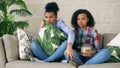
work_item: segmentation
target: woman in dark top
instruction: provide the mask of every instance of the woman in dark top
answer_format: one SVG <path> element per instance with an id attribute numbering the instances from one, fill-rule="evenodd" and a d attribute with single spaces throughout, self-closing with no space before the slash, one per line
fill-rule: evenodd
<path id="1" fill-rule="evenodd" d="M 66 59 L 72 64 L 76 66 L 84 64 L 97 64 L 105 62 L 108 58 L 109 60 L 110 55 L 110 51 L 107 49 L 102 49 L 101 50 L 102 46 L 100 43 L 100 38 L 98 33 L 96 29 L 94 28 L 93 28 L 95 23 L 94 19 L 90 12 L 88 10 L 84 9 L 80 9 L 76 11 L 75 12 L 72 17 L 71 23 L 74 28 L 75 35 L 75 39 L 73 47 L 75 55 L 75 58 L 74 59 L 70 59 L 66 54 Z"/>

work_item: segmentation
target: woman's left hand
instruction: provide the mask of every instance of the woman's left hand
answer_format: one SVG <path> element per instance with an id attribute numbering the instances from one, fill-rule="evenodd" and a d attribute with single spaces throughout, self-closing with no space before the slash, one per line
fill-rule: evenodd
<path id="1" fill-rule="evenodd" d="M 64 54 L 67 54 L 68 56 L 71 60 L 75 58 L 75 54 L 72 48 L 72 43 L 68 43 L 67 49 L 65 50 Z"/>

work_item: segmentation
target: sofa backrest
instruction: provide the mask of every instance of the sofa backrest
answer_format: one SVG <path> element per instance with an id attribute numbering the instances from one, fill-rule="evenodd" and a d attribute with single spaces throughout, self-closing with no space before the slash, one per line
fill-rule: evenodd
<path id="1" fill-rule="evenodd" d="M 108 43 L 119 33 L 104 33 L 102 36 L 102 44 L 105 48 L 107 44 Z"/>
<path id="2" fill-rule="evenodd" d="M 101 46 L 102 44 L 102 34 L 99 33 L 100 41 Z"/>
<path id="3" fill-rule="evenodd" d="M 5 56 L 5 52 L 3 44 L 3 40 L 4 39 L 0 38 L 0 68 L 5 68 L 6 59 Z"/>
<path id="4" fill-rule="evenodd" d="M 13 35 L 9 35 L 7 34 L 3 36 L 4 47 L 6 56 L 7 62 L 13 61 L 19 59 L 19 50 L 18 47 L 19 49 L 18 44 L 17 36 Z"/>

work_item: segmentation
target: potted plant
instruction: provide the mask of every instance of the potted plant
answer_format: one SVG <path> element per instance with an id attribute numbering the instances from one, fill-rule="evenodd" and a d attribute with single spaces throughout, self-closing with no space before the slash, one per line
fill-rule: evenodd
<path id="1" fill-rule="evenodd" d="M 20 16 L 29 16 L 30 15 L 31 17 L 32 14 L 28 9 L 24 1 L 22 0 L 0 0 L 0 37 L 4 35 L 5 34 L 13 34 L 13 33 L 18 27 L 23 29 L 23 28 L 28 26 L 28 25 L 27 21 L 15 21 L 15 17 L 14 19 L 15 15 Z M 9 8 L 12 6 L 19 6 L 19 8 Z"/>

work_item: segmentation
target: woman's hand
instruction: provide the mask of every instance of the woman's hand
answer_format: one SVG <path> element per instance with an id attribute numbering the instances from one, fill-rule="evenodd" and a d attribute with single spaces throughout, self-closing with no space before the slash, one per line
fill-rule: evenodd
<path id="1" fill-rule="evenodd" d="M 73 51 L 72 47 L 72 43 L 68 43 L 67 49 L 65 50 L 64 54 L 67 54 L 68 56 L 71 60 L 74 58 L 75 58 L 75 53 Z"/>
<path id="2" fill-rule="evenodd" d="M 45 26 L 45 22 L 43 20 L 40 24 L 40 26 L 41 28 Z"/>

